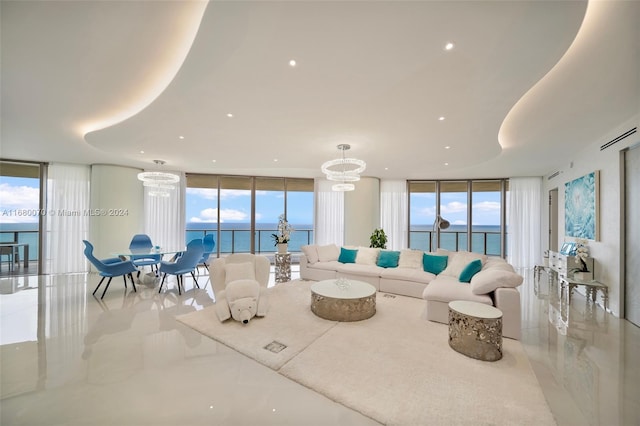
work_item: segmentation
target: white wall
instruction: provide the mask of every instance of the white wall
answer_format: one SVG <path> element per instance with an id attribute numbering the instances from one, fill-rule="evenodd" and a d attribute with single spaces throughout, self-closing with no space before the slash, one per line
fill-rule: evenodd
<path id="1" fill-rule="evenodd" d="M 346 192 L 344 202 L 345 245 L 361 246 L 368 247 L 370 243 L 370 236 L 375 229 L 380 227 L 380 182 L 378 178 L 364 177 L 361 180 L 355 183 L 356 188 L 354 191 Z"/>
<path id="2" fill-rule="evenodd" d="M 90 209 L 100 212 L 90 218 L 89 233 L 89 240 L 94 244 L 96 257 L 100 258 L 111 257 L 113 252 L 128 248 L 131 239 L 134 234 L 143 232 L 144 211 L 143 184 L 137 178 L 137 174 L 143 170 L 128 167 L 96 164 L 91 166 Z"/>
<path id="3" fill-rule="evenodd" d="M 640 114 L 633 119 L 613 129 L 607 134 L 590 141 L 585 141 L 585 148 L 576 154 L 574 158 L 567 158 L 566 164 L 559 169 L 560 174 L 552 179 L 543 178 L 544 199 L 547 199 L 549 189 L 558 188 L 558 241 L 560 246 L 563 241 L 573 241 L 574 238 L 564 236 L 564 187 L 565 183 L 596 170 L 600 170 L 600 213 L 599 217 L 600 229 L 599 241 L 589 241 L 590 255 L 595 259 L 595 279 L 604 283 L 609 287 L 609 306 L 614 315 L 620 316 L 621 298 L 621 287 L 624 283 L 621 266 L 624 254 L 621 236 L 621 231 L 624 218 L 624 211 L 621 205 L 622 173 L 620 158 L 620 152 L 626 148 L 640 142 L 640 133 L 638 132 L 600 152 L 601 146 L 630 129 L 637 126 L 640 120 Z M 541 239 L 543 249 L 548 249 L 548 238 L 547 233 L 549 221 L 548 207 L 545 203 L 542 207 L 542 232 Z"/>

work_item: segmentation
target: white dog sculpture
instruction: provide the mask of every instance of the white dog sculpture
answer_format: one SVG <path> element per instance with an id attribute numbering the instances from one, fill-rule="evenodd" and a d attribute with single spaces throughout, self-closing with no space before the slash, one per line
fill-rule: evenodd
<path id="1" fill-rule="evenodd" d="M 243 279 L 230 282 L 220 294 L 218 299 L 215 304 L 216 313 L 221 323 L 230 318 L 247 325 L 252 317 L 256 316 L 265 316 L 268 308 L 268 302 L 267 289 L 260 286 L 257 281 L 249 279 Z"/>

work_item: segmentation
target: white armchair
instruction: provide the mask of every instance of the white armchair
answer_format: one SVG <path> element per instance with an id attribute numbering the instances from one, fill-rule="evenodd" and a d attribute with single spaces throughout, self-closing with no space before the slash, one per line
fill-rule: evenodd
<path id="1" fill-rule="evenodd" d="M 237 279 L 255 279 L 262 287 L 266 288 L 268 284 L 271 263 L 268 258 L 263 256 L 246 253 L 228 255 L 227 257 L 219 258 L 212 262 L 209 270 L 210 278 L 216 299 L 226 287 L 226 284 Z"/>

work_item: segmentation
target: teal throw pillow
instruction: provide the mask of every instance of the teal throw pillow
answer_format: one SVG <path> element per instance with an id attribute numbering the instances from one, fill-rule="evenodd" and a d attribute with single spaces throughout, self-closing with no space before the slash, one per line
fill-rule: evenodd
<path id="1" fill-rule="evenodd" d="M 470 283 L 472 277 L 482 269 L 482 262 L 480 259 L 476 259 L 465 266 L 461 273 L 459 277 L 460 282 Z"/>
<path id="2" fill-rule="evenodd" d="M 432 273 L 436 275 L 440 274 L 447 267 L 448 261 L 448 255 L 433 255 L 425 253 L 423 255 L 423 269 L 427 272 Z"/>
<path id="3" fill-rule="evenodd" d="M 398 267 L 398 264 L 400 255 L 400 251 L 392 251 L 382 250 L 379 254 L 377 262 L 377 266 L 385 268 L 394 268 Z"/>
<path id="4" fill-rule="evenodd" d="M 358 249 L 351 249 L 341 248 L 341 251 L 338 260 L 341 263 L 355 263 Z"/>

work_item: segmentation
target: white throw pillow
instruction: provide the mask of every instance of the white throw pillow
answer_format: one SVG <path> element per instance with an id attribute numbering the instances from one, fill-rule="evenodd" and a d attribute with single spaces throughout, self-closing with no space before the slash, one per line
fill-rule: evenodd
<path id="1" fill-rule="evenodd" d="M 435 254 L 440 255 L 445 255 L 449 256 L 450 260 L 456 252 L 452 252 L 448 250 L 440 248 L 437 248 Z"/>
<path id="2" fill-rule="evenodd" d="M 514 272 L 511 272 L 498 269 L 488 269 L 479 272 L 472 277 L 470 284 L 472 293 L 478 295 L 487 294 L 495 290 L 500 287 L 517 287 L 522 284 L 523 280 L 522 276 Z"/>
<path id="3" fill-rule="evenodd" d="M 307 259 L 308 263 L 313 264 L 317 262 L 318 262 L 318 254 L 317 245 L 305 245 L 300 248 Z"/>
<path id="4" fill-rule="evenodd" d="M 482 254 L 464 251 L 457 252 L 450 252 L 447 267 L 441 274 L 450 276 L 458 278 L 465 267 L 473 260 L 480 259 L 484 265 L 487 260 L 487 256 Z"/>
<path id="5" fill-rule="evenodd" d="M 225 264 L 225 285 L 233 281 L 244 279 L 248 279 L 255 280 L 255 268 L 253 263 L 247 262 L 241 263 L 229 263 Z"/>
<path id="6" fill-rule="evenodd" d="M 399 268 L 412 268 L 423 269 L 423 258 L 424 252 L 419 250 L 401 250 L 398 265 Z"/>
<path id="7" fill-rule="evenodd" d="M 356 258 L 356 264 L 371 265 L 375 265 L 377 261 L 378 255 L 381 249 L 375 248 L 359 247 Z"/>
<path id="8" fill-rule="evenodd" d="M 340 248 L 334 244 L 329 244 L 331 245 L 319 246 L 317 247 L 318 257 L 318 261 L 323 262 L 337 261 L 339 257 L 340 253 Z"/>
<path id="9" fill-rule="evenodd" d="M 502 258 L 497 258 L 489 257 L 483 269 L 501 270 L 511 272 L 515 272 L 514 268 Z"/>

